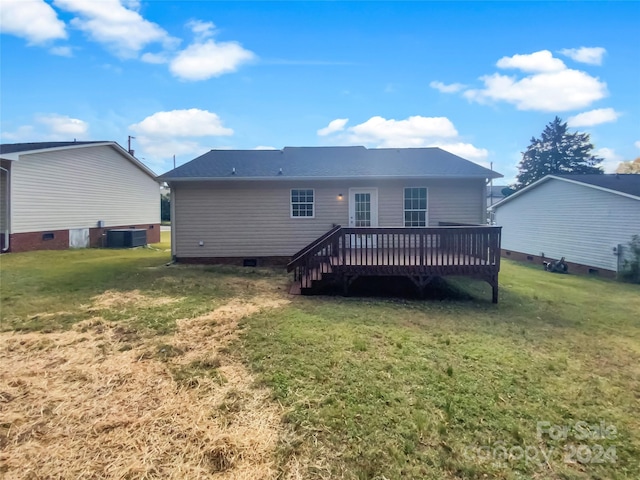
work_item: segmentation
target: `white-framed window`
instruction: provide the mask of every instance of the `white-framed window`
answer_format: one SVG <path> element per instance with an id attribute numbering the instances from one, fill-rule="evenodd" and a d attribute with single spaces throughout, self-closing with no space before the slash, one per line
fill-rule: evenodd
<path id="1" fill-rule="evenodd" d="M 294 218 L 304 217 L 309 218 L 313 218 L 315 214 L 314 202 L 315 200 L 315 194 L 313 189 L 291 189 L 291 217 Z"/>
<path id="2" fill-rule="evenodd" d="M 408 187 L 404 189 L 404 223 L 405 227 L 427 227 L 427 187 Z"/>

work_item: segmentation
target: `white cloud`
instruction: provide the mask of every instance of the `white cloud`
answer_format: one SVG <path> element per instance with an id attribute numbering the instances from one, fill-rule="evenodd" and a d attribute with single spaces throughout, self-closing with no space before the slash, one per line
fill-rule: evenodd
<path id="1" fill-rule="evenodd" d="M 215 113 L 199 109 L 193 108 L 189 109 L 157 112 L 138 123 L 134 124 L 130 126 L 131 130 L 142 135 L 155 136 L 190 137 L 215 136 L 228 136 L 234 133 L 232 129 L 224 127 L 219 117 Z"/>
<path id="2" fill-rule="evenodd" d="M 413 116 L 403 120 L 388 119 L 378 116 L 374 116 L 362 124 L 356 125 L 348 129 L 350 139 L 354 142 L 360 142 L 366 144 L 375 144 L 380 147 L 400 147 L 423 146 L 428 139 L 439 138 L 456 138 L 458 133 L 450 120 L 445 117 L 431 117 Z"/>
<path id="3" fill-rule="evenodd" d="M 634 146 L 639 149 L 640 149 L 640 140 L 639 140 L 635 142 L 634 141 Z"/>
<path id="4" fill-rule="evenodd" d="M 261 146 L 257 146 L 252 150 L 277 150 L 277 148 L 272 146 L 265 146 L 259 145 Z"/>
<path id="5" fill-rule="evenodd" d="M 167 32 L 155 23 L 146 20 L 135 10 L 140 7 L 138 2 L 126 2 L 125 6 L 118 0 L 87 1 L 83 0 L 54 0 L 54 4 L 58 7 L 79 15 L 71 20 L 71 25 L 85 32 L 91 39 L 104 45 L 121 58 L 133 58 L 146 46 L 153 43 L 160 43 L 166 47 L 174 46 L 177 40 L 169 36 Z"/>
<path id="6" fill-rule="evenodd" d="M 67 57 L 72 57 L 73 55 L 72 48 L 68 46 L 56 46 L 58 47 L 53 47 L 49 49 L 50 53 L 55 55 Z"/>
<path id="7" fill-rule="evenodd" d="M 5 131 L 1 132 L 2 142 L 8 142 L 17 143 L 33 141 L 34 138 L 41 138 L 41 136 L 35 134 L 35 128 L 31 125 L 24 125 L 19 127 L 14 131 Z"/>
<path id="8" fill-rule="evenodd" d="M 130 125 L 130 129 L 136 134 L 136 138 L 145 155 L 152 157 L 150 161 L 169 158 L 173 155 L 194 155 L 202 153 L 211 148 L 203 145 L 204 141 L 216 141 L 212 137 L 230 136 L 234 133 L 232 129 L 223 126 L 221 119 L 213 112 L 193 108 L 189 109 L 157 112 L 147 117 L 138 123 Z"/>
<path id="9" fill-rule="evenodd" d="M 543 50 L 529 54 L 517 54 L 510 57 L 502 57 L 496 64 L 497 68 L 508 69 L 518 69 L 527 72 L 537 73 L 546 72 L 556 72 L 566 69 L 565 65 L 561 60 L 554 58 L 551 52 L 547 50 Z"/>
<path id="10" fill-rule="evenodd" d="M 605 49 L 601 47 L 582 47 L 575 49 L 564 49 L 560 51 L 560 53 L 571 58 L 575 61 L 592 65 L 601 65 L 603 58 L 606 53 Z"/>
<path id="11" fill-rule="evenodd" d="M 51 134 L 68 138 L 73 137 L 75 138 L 84 136 L 88 131 L 89 127 L 88 123 L 82 120 L 69 117 L 69 116 L 54 114 L 48 114 L 46 115 L 39 115 L 36 117 L 36 121 L 48 127 Z"/>
<path id="12" fill-rule="evenodd" d="M 475 146 L 469 143 L 460 142 L 450 143 L 442 143 L 437 142 L 427 146 L 437 147 L 464 158 L 478 163 L 488 168 L 490 167 L 490 163 L 484 160 L 488 157 L 489 153 L 487 149 L 475 147 Z"/>
<path id="13" fill-rule="evenodd" d="M 442 83 L 444 82 L 435 81 L 430 82 L 430 87 L 438 90 L 443 93 L 456 93 L 462 90 L 467 87 L 465 85 L 460 83 L 446 84 Z"/>
<path id="14" fill-rule="evenodd" d="M 190 28 L 194 35 L 196 40 L 199 41 L 209 38 L 214 35 L 215 29 L 215 25 L 211 22 L 206 22 L 195 19 L 197 20 L 192 20 L 187 23 L 187 27 Z"/>
<path id="15" fill-rule="evenodd" d="M 496 102 L 504 102 L 512 104 L 519 110 L 529 110 L 549 112 L 558 112 L 585 108 L 608 95 L 606 83 L 580 70 L 570 69 L 560 60 L 555 58 L 547 49 L 529 54 L 519 54 L 499 59 L 496 65 L 500 68 L 512 68 L 522 71 L 513 75 L 505 75 L 498 72 L 480 77 L 484 87 L 467 89 L 462 95 L 470 101 L 485 104 Z"/>
<path id="16" fill-rule="evenodd" d="M 82 120 L 59 114 L 37 114 L 34 119 L 35 125 L 25 125 L 18 127 L 14 132 L 2 132 L 3 141 L 22 142 L 45 141 L 70 141 L 74 139 L 86 139 L 89 131 L 89 124 Z"/>
<path id="17" fill-rule="evenodd" d="M 348 121 L 348 117 L 343 119 L 336 119 L 330 122 L 327 127 L 318 130 L 317 133 L 320 136 L 326 136 L 333 133 L 343 130 Z"/>
<path id="18" fill-rule="evenodd" d="M 238 42 L 216 42 L 212 39 L 201 42 L 197 41 L 180 52 L 171 62 L 169 68 L 173 75 L 183 80 L 199 81 L 207 79 L 236 71 L 239 66 L 254 59 L 256 54 L 245 49 Z"/>
<path id="19" fill-rule="evenodd" d="M 600 109 L 596 109 L 586 112 L 584 112 L 568 118 L 567 122 L 569 127 L 578 127 L 593 126 L 605 123 L 617 121 L 615 120 L 621 115 L 612 108 L 604 108 Z"/>
<path id="20" fill-rule="evenodd" d="M 566 69 L 560 71 L 535 74 L 521 79 L 496 73 L 480 78 L 484 83 L 484 89 L 471 89 L 464 92 L 464 96 L 471 101 L 475 101 L 479 103 L 488 103 L 492 101 L 504 101 L 515 105 L 518 110 L 531 110 L 553 112 L 572 110 L 586 107 L 608 95 L 606 84 L 582 71 Z"/>
<path id="21" fill-rule="evenodd" d="M 606 148 L 601 148 L 595 151 L 595 155 L 596 155 L 605 159 L 600 165 L 604 170 L 605 173 L 615 173 L 616 170 L 620 162 L 624 161 L 624 157 L 616 153 L 614 149 Z"/>
<path id="22" fill-rule="evenodd" d="M 156 64 L 164 64 L 169 62 L 169 59 L 165 53 L 153 53 L 147 52 L 142 55 L 140 59 L 145 63 Z"/>
<path id="23" fill-rule="evenodd" d="M 344 129 L 348 119 L 336 119 L 323 129 L 319 130 L 318 134 L 322 136 L 322 132 L 336 122 L 339 127 L 326 135 L 332 135 L 330 141 L 334 144 L 361 145 L 380 148 L 427 147 L 438 147 L 465 158 L 476 161 L 481 161 L 487 158 L 488 151 L 461 140 L 457 131 L 452 122 L 447 117 L 431 117 L 413 116 L 403 120 L 387 119 L 376 115 L 363 123 Z"/>
<path id="24" fill-rule="evenodd" d="M 57 18 L 55 10 L 47 3 L 43 0 L 33 0 L 29 1 L 19 0 L 2 0 L 0 3 L 0 32 L 15 35 L 26 39 L 30 45 L 42 44 L 54 40 L 67 38 L 64 22 Z"/>
<path id="25" fill-rule="evenodd" d="M 215 32 L 215 25 L 211 22 L 205 22 L 198 20 L 191 20 L 186 25 L 194 35 L 194 42 L 186 48 L 174 54 L 166 51 L 155 53 L 146 52 L 140 57 L 143 62 L 154 64 L 161 64 L 168 63 L 170 72 L 176 77 L 185 80 L 195 81 L 207 79 L 236 71 L 239 66 L 255 58 L 255 53 L 245 49 L 238 42 L 217 42 L 211 38 Z"/>

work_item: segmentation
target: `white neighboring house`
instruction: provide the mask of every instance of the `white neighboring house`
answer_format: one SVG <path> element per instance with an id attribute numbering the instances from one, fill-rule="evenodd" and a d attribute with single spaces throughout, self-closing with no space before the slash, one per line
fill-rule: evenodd
<path id="1" fill-rule="evenodd" d="M 543 258 L 556 260 L 564 256 L 569 265 L 569 272 L 599 274 L 612 277 L 621 270 L 626 252 L 633 235 L 640 235 L 640 175 L 603 174 L 599 175 L 549 175 L 506 198 L 492 207 L 495 224 L 502 226 L 502 253 L 504 257 L 541 263 Z"/>
<path id="2" fill-rule="evenodd" d="M 7 144 L 0 145 L 0 225 L 2 250 L 15 252 L 46 249 L 63 249 L 73 247 L 102 246 L 108 229 L 121 228 L 147 229 L 147 243 L 159 242 L 160 236 L 160 203 L 159 186 L 154 173 L 117 143 L 107 142 L 50 142 Z"/>

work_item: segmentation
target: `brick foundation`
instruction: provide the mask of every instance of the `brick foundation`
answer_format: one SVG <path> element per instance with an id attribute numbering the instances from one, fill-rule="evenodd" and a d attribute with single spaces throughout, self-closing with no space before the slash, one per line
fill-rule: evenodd
<path id="1" fill-rule="evenodd" d="M 245 266 L 268 267 L 285 267 L 292 257 L 282 256 L 271 256 L 269 257 L 176 257 L 175 261 L 179 263 L 190 264 L 211 264 L 226 265 Z"/>
<path id="2" fill-rule="evenodd" d="M 10 251 L 15 253 L 38 250 L 64 250 L 69 248 L 69 230 L 47 230 L 45 231 L 10 234 Z M 103 228 L 89 228 L 90 247 L 101 247 L 106 246 L 106 232 L 111 229 L 115 229 L 134 228 L 147 230 L 147 243 L 156 243 L 160 242 L 160 224 L 141 224 L 135 225 L 112 226 Z"/>
<path id="3" fill-rule="evenodd" d="M 567 262 L 569 274 L 591 275 L 595 275 L 606 278 L 616 278 L 616 272 L 610 270 L 571 262 Z M 546 261 L 559 260 L 557 259 L 552 259 L 536 255 L 531 255 L 524 253 L 503 249 L 501 251 L 501 257 L 521 262 L 529 263 L 543 267 L 543 262 Z"/>
<path id="4" fill-rule="evenodd" d="M 69 248 L 69 230 L 48 230 L 47 231 L 20 233 L 10 234 L 10 245 L 9 251 L 14 253 L 38 250 L 61 250 Z"/>

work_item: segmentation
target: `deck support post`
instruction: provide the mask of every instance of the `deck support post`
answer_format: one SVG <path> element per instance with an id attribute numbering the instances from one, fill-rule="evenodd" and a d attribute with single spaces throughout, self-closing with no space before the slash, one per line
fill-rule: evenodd
<path id="1" fill-rule="evenodd" d="M 411 280 L 418 289 L 419 290 L 420 298 L 424 298 L 425 290 L 428 285 L 433 281 L 434 277 L 433 275 L 408 275 L 407 277 Z"/>
<path id="2" fill-rule="evenodd" d="M 498 275 L 492 275 L 491 281 L 490 283 L 492 287 L 492 303 L 497 304 L 498 302 Z"/>

